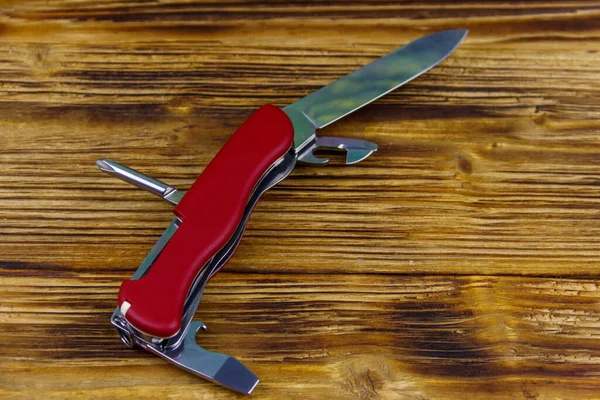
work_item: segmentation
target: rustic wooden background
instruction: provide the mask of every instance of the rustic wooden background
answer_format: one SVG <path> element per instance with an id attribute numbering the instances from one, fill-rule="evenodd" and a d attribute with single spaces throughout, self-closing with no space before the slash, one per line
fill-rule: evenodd
<path id="1" fill-rule="evenodd" d="M 120 282 L 130 276 L 172 217 L 169 205 L 100 172 L 93 162 L 98 158 L 113 158 L 186 190 L 237 126 L 264 102 L 283 106 L 411 40 L 443 29 L 470 28 L 466 42 L 443 64 L 398 91 L 325 130 L 327 134 L 368 139 L 381 145 L 378 153 L 357 166 L 298 167 L 288 179 L 265 195 L 252 216 L 244 240 L 228 266 L 209 284 L 197 315 L 210 329 L 197 339 L 205 348 L 237 356 L 261 378 L 254 399 L 499 399 L 600 398 L 600 3 L 596 1 L 498 2 L 470 1 L 391 2 L 213 1 L 199 2 L 82 0 L 69 2 L 55 1 L 2 2 L 0 29 L 0 399 L 34 399 L 228 399 L 242 397 L 186 373 L 145 352 L 125 349 L 109 322 Z"/>

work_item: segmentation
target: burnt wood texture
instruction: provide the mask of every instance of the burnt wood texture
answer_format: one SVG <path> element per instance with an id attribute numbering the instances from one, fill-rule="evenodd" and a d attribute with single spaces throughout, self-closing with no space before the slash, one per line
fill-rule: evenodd
<path id="1" fill-rule="evenodd" d="M 98 171 L 94 163 L 97 158 L 113 158 L 185 191 L 238 126 L 262 104 L 285 105 L 413 39 L 445 29 L 470 28 L 467 40 L 444 62 L 412 83 L 320 132 L 378 142 L 380 151 L 356 166 L 300 167 L 259 201 L 237 253 L 209 284 L 197 315 L 210 329 L 197 338 L 202 347 L 236 356 L 261 378 L 254 399 L 583 399 L 600 397 L 600 7 L 599 1 L 496 2 L 278 1 L 52 1 L 3 1 L 0 20 L 0 399 L 229 399 L 242 397 L 180 370 L 149 354 L 124 348 L 109 322 L 121 281 L 130 277 L 172 217 L 170 205 Z"/>

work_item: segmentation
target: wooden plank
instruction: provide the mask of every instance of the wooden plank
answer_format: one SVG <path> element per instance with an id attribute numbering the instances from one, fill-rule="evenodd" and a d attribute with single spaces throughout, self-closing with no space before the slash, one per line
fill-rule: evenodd
<path id="1" fill-rule="evenodd" d="M 600 322 L 598 280 L 475 276 L 464 277 L 438 276 L 285 274 L 278 275 L 222 273 L 210 283 L 198 315 L 209 327 L 208 333 L 199 335 L 200 344 L 219 352 L 233 351 L 265 380 L 255 394 L 259 398 L 312 396 L 319 399 L 331 394 L 334 398 L 416 396 L 444 399 L 443 393 L 470 390 L 497 392 L 498 398 L 517 392 L 544 391 L 544 380 L 566 388 L 545 394 L 574 395 L 574 387 L 591 388 L 600 376 Z M 126 351 L 107 322 L 113 308 L 117 286 L 116 279 L 71 275 L 47 267 L 44 277 L 7 278 L 1 294 L 10 313 L 3 322 L 9 337 L 2 342 L 5 394 L 11 395 L 34 385 L 41 395 L 66 396 L 69 391 L 84 397 L 108 398 L 133 391 L 138 396 L 152 390 L 157 397 L 197 390 L 226 398 L 225 392 L 172 368 L 166 368 L 164 362 L 141 351 Z M 32 265 L 13 268 L 14 273 L 33 270 Z"/>
<path id="2" fill-rule="evenodd" d="M 375 141 L 381 149 L 357 166 L 298 167 L 289 178 L 265 194 L 252 216 L 244 239 L 228 266 L 210 282 L 197 316 L 210 327 L 199 339 L 201 346 L 237 356 L 262 378 L 255 398 L 515 398 L 594 398 L 600 387 L 600 262 L 600 116 L 597 84 L 600 78 L 600 7 L 595 1 L 394 3 L 361 1 L 316 3 L 270 2 L 31 1 L 4 3 L 0 15 L 0 328 L 0 398 L 233 398 L 237 395 L 171 367 L 156 357 L 124 348 L 109 323 L 120 281 L 129 277 L 172 217 L 169 206 L 96 170 L 96 158 L 113 158 L 186 190 L 234 130 L 262 103 L 285 105 L 406 42 L 442 29 L 470 28 L 468 39 L 450 58 L 424 76 L 322 132 Z"/>

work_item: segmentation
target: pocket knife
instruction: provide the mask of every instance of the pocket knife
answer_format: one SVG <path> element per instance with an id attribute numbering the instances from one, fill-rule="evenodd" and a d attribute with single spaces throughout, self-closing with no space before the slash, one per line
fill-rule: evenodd
<path id="1" fill-rule="evenodd" d="M 97 165 L 101 170 L 153 193 L 174 205 L 174 218 L 130 280 L 124 281 L 119 290 L 118 305 L 111 318 L 111 323 L 116 327 L 123 342 L 130 347 L 138 346 L 194 374 L 241 393 L 251 393 L 258 383 L 258 378 L 234 357 L 206 350 L 196 344 L 196 333 L 207 328 L 200 322 L 193 320 L 205 286 L 209 279 L 224 266 L 239 244 L 251 212 L 262 193 L 285 178 L 299 162 L 322 165 L 329 161 L 314 154 L 316 148 L 345 150 L 347 165 L 360 162 L 377 150 L 377 144 L 357 139 L 317 136 L 315 131 L 332 123 L 421 75 L 446 58 L 466 36 L 467 30 L 448 30 L 420 38 L 281 109 L 272 105 L 264 105 L 252 114 L 230 138 L 185 194 L 166 184 L 108 159 L 98 160 Z"/>

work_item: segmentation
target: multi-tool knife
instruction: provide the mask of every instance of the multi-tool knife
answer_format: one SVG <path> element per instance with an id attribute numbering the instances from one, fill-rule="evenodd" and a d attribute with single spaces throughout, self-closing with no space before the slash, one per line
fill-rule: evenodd
<path id="1" fill-rule="evenodd" d="M 316 136 L 316 130 L 324 127 L 375 100 L 424 73 L 446 58 L 461 42 L 467 34 L 467 30 L 449 30 L 422 37 L 281 109 L 272 105 L 262 106 L 234 133 L 185 194 L 170 186 L 111 160 L 98 160 L 97 165 L 102 170 L 159 196 L 174 206 L 175 217 L 146 257 L 131 279 L 123 282 L 119 290 L 118 305 L 111 318 L 123 342 L 130 347 L 138 346 L 161 357 L 190 372 L 236 391 L 249 394 L 258 383 L 258 378 L 238 360 L 228 355 L 211 352 L 197 345 L 196 336 L 199 329 L 207 329 L 200 321 L 192 321 L 207 282 L 231 257 L 241 239 L 251 211 L 262 194 L 290 174 L 297 162 L 322 165 L 330 161 L 314 154 L 315 149 L 337 149 L 346 152 L 346 165 L 362 161 L 378 149 L 376 144 L 356 139 Z"/>

